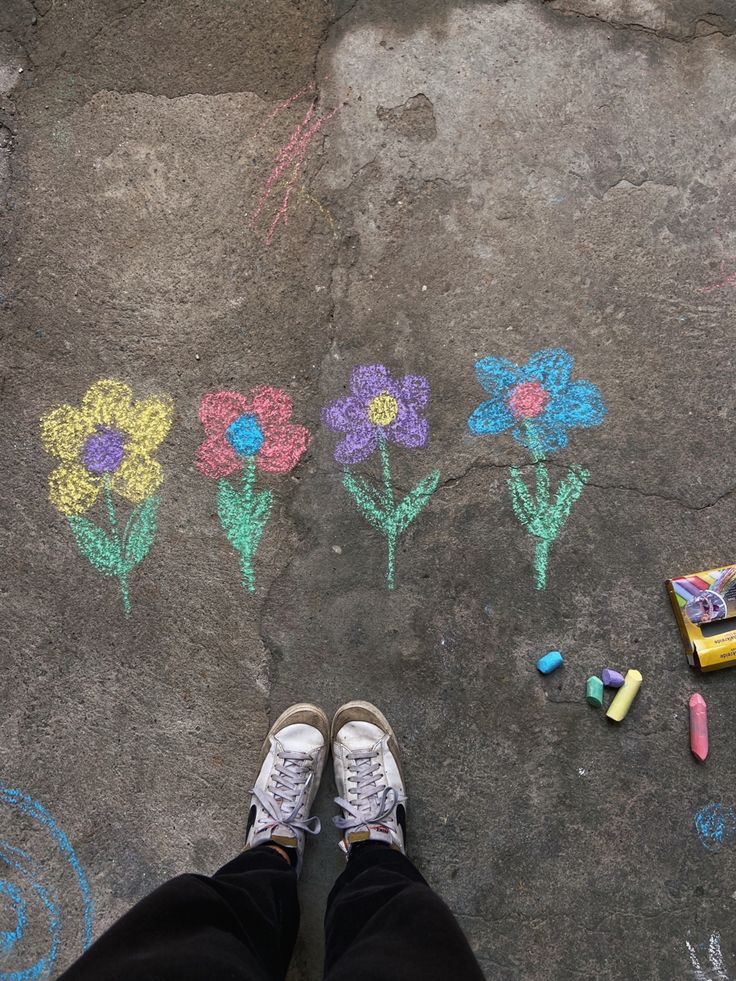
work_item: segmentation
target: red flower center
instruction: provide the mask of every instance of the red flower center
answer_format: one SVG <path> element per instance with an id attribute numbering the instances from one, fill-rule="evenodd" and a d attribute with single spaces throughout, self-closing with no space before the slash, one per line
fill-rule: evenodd
<path id="1" fill-rule="evenodd" d="M 550 394 L 544 389 L 539 381 L 521 383 L 515 386 L 506 401 L 508 407 L 516 419 L 529 419 L 541 415 L 550 400 Z"/>

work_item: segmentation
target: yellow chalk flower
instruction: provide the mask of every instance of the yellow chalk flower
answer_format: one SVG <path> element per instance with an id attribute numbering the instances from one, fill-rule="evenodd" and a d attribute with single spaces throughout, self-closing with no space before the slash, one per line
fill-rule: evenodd
<path id="1" fill-rule="evenodd" d="M 41 435 L 45 451 L 62 461 L 49 476 L 49 494 L 52 504 L 64 515 L 81 515 L 95 503 L 103 486 L 136 504 L 151 496 L 163 481 L 162 467 L 151 455 L 167 435 L 171 425 L 173 404 L 169 396 L 158 396 L 134 402 L 131 387 L 119 381 L 104 379 L 93 383 L 84 396 L 80 407 L 63 404 L 44 415 L 41 421 Z"/>

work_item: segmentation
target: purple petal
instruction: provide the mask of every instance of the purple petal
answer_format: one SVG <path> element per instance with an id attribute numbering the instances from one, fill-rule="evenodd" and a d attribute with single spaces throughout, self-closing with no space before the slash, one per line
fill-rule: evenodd
<path id="1" fill-rule="evenodd" d="M 407 448 L 417 448 L 426 446 L 429 436 L 429 428 L 427 420 L 410 407 L 404 407 L 404 410 L 393 423 L 386 427 L 384 431 L 388 439 Z"/>
<path id="2" fill-rule="evenodd" d="M 402 401 L 417 408 L 423 408 L 427 404 L 430 392 L 428 380 L 424 376 L 407 375 L 393 383 L 394 394 L 398 401 Z"/>
<path id="3" fill-rule="evenodd" d="M 375 365 L 358 366 L 353 369 L 350 378 L 350 387 L 354 395 L 361 400 L 366 402 L 387 389 L 391 384 L 391 376 L 385 365 L 377 364 Z"/>
<path id="4" fill-rule="evenodd" d="M 368 423 L 363 427 L 354 429 L 350 432 L 336 445 L 334 455 L 337 462 L 343 465 L 350 465 L 359 463 L 368 458 L 376 448 L 378 440 L 377 429 Z"/>
<path id="5" fill-rule="evenodd" d="M 366 408 L 361 400 L 352 395 L 348 395 L 332 402 L 322 409 L 321 417 L 324 424 L 333 431 L 344 432 L 365 426 L 367 419 Z"/>

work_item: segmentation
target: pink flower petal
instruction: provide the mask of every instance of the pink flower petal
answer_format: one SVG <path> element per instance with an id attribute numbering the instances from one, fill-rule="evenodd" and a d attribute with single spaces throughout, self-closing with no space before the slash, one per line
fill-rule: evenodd
<path id="1" fill-rule="evenodd" d="M 223 433 L 233 421 L 241 415 L 254 411 L 248 398 L 240 393 L 224 390 L 206 393 L 201 400 L 199 410 L 199 417 L 208 436 Z"/>
<path id="2" fill-rule="evenodd" d="M 276 474 L 282 474 L 291 471 L 305 452 L 309 444 L 311 437 L 308 428 L 291 424 L 281 424 L 263 429 L 265 438 L 264 442 L 256 457 L 256 465 L 265 472 Z"/>
<path id="3" fill-rule="evenodd" d="M 246 411 L 254 413 L 263 429 L 288 422 L 292 414 L 292 400 L 290 395 L 284 390 L 268 386 L 258 386 L 249 392 L 249 407 Z"/>
<path id="4" fill-rule="evenodd" d="M 196 458 L 196 467 L 203 475 L 213 479 L 217 479 L 231 475 L 242 468 L 243 460 L 238 457 L 223 433 L 210 435 L 197 449 Z"/>

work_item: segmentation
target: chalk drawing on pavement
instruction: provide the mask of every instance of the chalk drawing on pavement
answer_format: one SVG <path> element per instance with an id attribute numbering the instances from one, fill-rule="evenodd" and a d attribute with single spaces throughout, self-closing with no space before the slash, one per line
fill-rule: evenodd
<path id="1" fill-rule="evenodd" d="M 690 959 L 695 981 L 730 981 L 722 952 L 720 934 L 716 932 L 711 934 L 707 942 L 695 945 L 686 939 L 685 943 Z"/>
<path id="2" fill-rule="evenodd" d="M 148 553 L 155 539 L 156 517 L 160 499 L 154 493 L 163 482 L 163 470 L 153 454 L 170 430 L 173 411 L 171 399 L 165 395 L 135 401 L 130 387 L 120 381 L 103 379 L 90 386 L 78 407 L 62 403 L 41 418 L 41 436 L 44 449 L 60 461 L 49 477 L 49 499 L 66 518 L 80 552 L 98 572 L 118 579 L 125 615 L 131 612 L 129 575 Z M 83 516 L 97 501 L 101 494 L 103 499 L 109 526 L 108 532 Z M 113 496 L 119 496 L 134 505 L 124 526 L 119 520 Z"/>
<path id="3" fill-rule="evenodd" d="M 271 244 L 279 224 L 288 225 L 290 205 L 295 192 L 303 199 L 315 204 L 335 235 L 335 222 L 328 209 L 306 191 L 300 181 L 308 151 L 315 136 L 339 111 L 339 105 L 321 115 L 317 114 L 317 95 L 314 84 L 310 84 L 281 103 L 267 116 L 267 122 L 289 109 L 306 95 L 310 96 L 309 105 L 301 121 L 297 122 L 288 139 L 279 149 L 250 220 L 254 226 L 273 196 L 278 201 L 266 234 L 266 244 Z"/>
<path id="4" fill-rule="evenodd" d="M 395 498 L 388 444 L 393 443 L 411 449 L 426 447 L 429 437 L 429 425 L 423 413 L 429 398 L 429 385 L 426 377 L 410 375 L 394 379 L 385 365 L 376 364 L 354 367 L 350 377 L 350 394 L 332 402 L 322 410 L 322 422 L 333 431 L 343 433 L 343 438 L 336 444 L 334 455 L 336 462 L 343 466 L 343 483 L 365 520 L 384 535 L 387 545 L 386 581 L 389 591 L 395 587 L 395 553 L 399 538 L 425 507 L 439 483 L 440 471 L 435 469 L 425 477 L 398 502 Z M 368 459 L 378 449 L 380 455 L 383 486 L 377 486 L 348 468 Z"/>
<path id="5" fill-rule="evenodd" d="M 520 366 L 504 358 L 488 356 L 475 364 L 476 377 L 491 398 L 478 406 L 467 421 L 473 435 L 496 435 L 509 430 L 515 440 L 529 451 L 534 468 L 534 486 L 529 488 L 518 468 L 510 467 L 508 483 L 513 509 L 518 521 L 536 539 L 534 563 L 536 589 L 543 589 L 546 585 L 550 549 L 564 526 L 589 477 L 589 471 L 573 465 L 553 493 L 546 457 L 565 448 L 568 443 L 567 430 L 580 427 L 588 428 L 600 425 L 606 412 L 599 389 L 589 381 L 570 381 L 573 359 L 564 349 L 543 349 L 536 352 L 525 365 Z"/>
<path id="6" fill-rule="evenodd" d="M 207 393 L 200 402 L 199 415 L 207 437 L 197 450 L 196 466 L 202 474 L 218 481 L 217 507 L 220 523 L 233 548 L 239 553 L 243 585 L 249 592 L 255 592 L 256 582 L 253 562 L 272 508 L 273 498 L 271 490 L 255 488 L 257 470 L 272 474 L 285 474 L 293 469 L 306 451 L 310 441 L 309 429 L 291 422 L 292 402 L 290 395 L 283 390 L 267 386 L 254 387 L 247 395 L 224 390 Z M 240 473 L 241 483 L 239 488 L 225 478 Z"/>
<path id="7" fill-rule="evenodd" d="M 3 838 L 0 842 L 0 866 L 4 866 L 4 871 L 0 871 L 0 898 L 4 899 L 3 907 L 12 911 L 8 929 L 0 930 L 0 981 L 29 981 L 49 976 L 61 951 L 63 940 L 69 935 L 60 901 L 56 889 L 46 880 L 37 861 L 27 853 Z M 92 941 L 94 911 L 91 893 L 84 871 L 68 838 L 58 826 L 49 812 L 37 800 L 0 782 L 0 803 L 29 818 L 49 836 L 74 874 L 80 894 L 83 910 L 82 949 L 86 949 Z M 38 914 L 44 915 L 47 925 L 47 948 L 38 958 L 24 952 L 23 944 L 28 942 L 27 935 L 31 918 Z"/>
<path id="8" fill-rule="evenodd" d="M 700 289 L 699 292 L 704 293 L 709 293 L 730 286 L 736 285 L 736 269 L 729 273 L 726 273 L 726 266 L 723 260 L 720 265 L 720 279 L 710 283 Z M 731 263 L 736 263 L 736 259 L 730 259 Z"/>
<path id="9" fill-rule="evenodd" d="M 703 847 L 707 850 L 713 852 L 718 852 L 726 845 L 730 845 L 736 837 L 736 811 L 719 803 L 709 803 L 697 811 L 693 820 L 693 824 Z"/>

